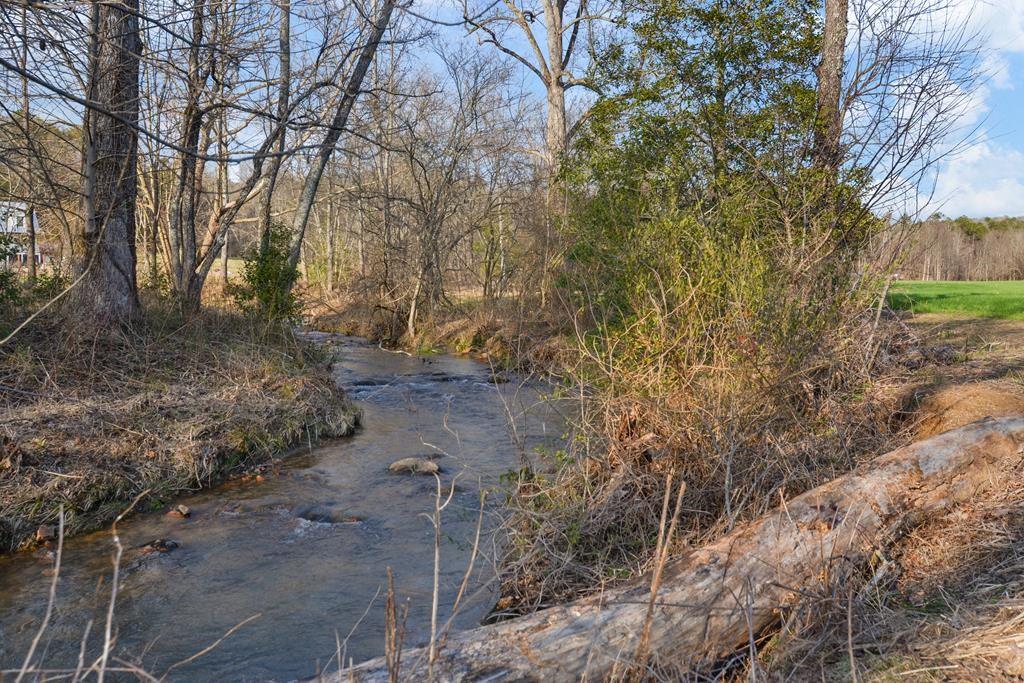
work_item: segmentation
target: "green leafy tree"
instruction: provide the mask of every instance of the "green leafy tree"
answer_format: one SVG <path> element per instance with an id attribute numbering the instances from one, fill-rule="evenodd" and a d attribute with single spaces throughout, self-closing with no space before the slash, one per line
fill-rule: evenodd
<path id="1" fill-rule="evenodd" d="M 570 247 L 567 285 L 615 307 L 614 315 L 630 307 L 624 299 L 638 295 L 650 284 L 663 287 L 696 260 L 711 238 L 722 250 L 737 249 L 745 240 L 805 239 L 807 192 L 816 178 L 808 155 L 815 114 L 815 67 L 818 50 L 818 4 L 805 0 L 655 0 L 638 6 L 629 42 L 615 46 L 601 63 L 605 90 L 611 94 L 596 105 L 567 176 L 576 200 L 575 219 L 568 224 Z"/>

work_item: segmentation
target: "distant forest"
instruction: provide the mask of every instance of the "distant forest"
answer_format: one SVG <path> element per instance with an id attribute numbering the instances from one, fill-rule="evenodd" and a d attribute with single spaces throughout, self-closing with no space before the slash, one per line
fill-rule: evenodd
<path id="1" fill-rule="evenodd" d="M 922 223 L 914 233 L 914 242 L 907 248 L 900 272 L 902 279 L 937 280 L 993 280 L 1024 279 L 1024 217 L 1002 217 L 973 219 L 963 216 L 954 219 L 937 213 Z"/>

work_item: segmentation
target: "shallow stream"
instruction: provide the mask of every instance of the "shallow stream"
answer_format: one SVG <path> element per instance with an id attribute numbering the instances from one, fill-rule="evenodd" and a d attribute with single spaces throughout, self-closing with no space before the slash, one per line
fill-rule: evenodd
<path id="1" fill-rule="evenodd" d="M 340 346 L 336 377 L 363 410 L 363 425 L 354 436 L 327 442 L 291 457 L 260 481 L 238 482 L 174 500 L 192 509 L 188 520 L 157 513 L 136 514 L 118 527 L 125 550 L 115 612 L 116 656 L 159 676 L 170 668 L 170 681 L 283 681 L 314 674 L 318 668 L 332 666 L 339 641 L 355 662 L 383 653 L 386 569 L 391 566 L 400 604 L 409 604 L 406 645 L 423 643 L 429 636 L 435 532 L 427 515 L 433 511 L 436 487 L 434 476 L 389 474 L 388 464 L 405 457 L 436 456 L 444 486 L 456 485 L 452 501 L 442 515 L 440 621 L 447 620 L 470 559 L 480 506 L 480 488 L 501 489 L 500 475 L 518 467 L 525 452 L 560 441 L 563 423 L 533 387 L 493 382 L 490 367 L 469 359 L 444 356 L 413 357 L 384 351 L 358 340 L 324 336 L 319 341 Z M 74 668 L 85 635 L 87 661 L 100 651 L 110 591 L 113 545 L 109 530 L 66 541 L 53 619 L 39 645 L 47 668 Z M 19 667 L 46 609 L 51 563 L 30 553 L 0 558 L 0 670 Z M 494 504 L 484 507 L 484 541 L 467 594 L 453 623 L 455 628 L 472 627 L 489 611 L 495 598 L 491 564 L 495 549 L 485 532 L 495 524 Z M 171 552 L 143 554 L 138 548 L 155 539 L 168 539 L 178 544 Z M 197 660 L 172 668 L 219 640 L 236 625 L 252 618 Z"/>

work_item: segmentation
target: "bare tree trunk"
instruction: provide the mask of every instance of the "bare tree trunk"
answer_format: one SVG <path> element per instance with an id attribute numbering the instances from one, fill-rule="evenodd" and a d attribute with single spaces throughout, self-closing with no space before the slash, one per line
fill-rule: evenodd
<path id="1" fill-rule="evenodd" d="M 227 138 L 227 111 L 225 110 L 218 116 L 216 125 L 218 158 L 217 163 L 217 214 L 223 211 L 229 200 L 229 187 L 230 181 L 228 167 L 228 156 L 229 152 Z M 223 244 L 221 248 L 222 262 L 222 279 L 225 286 L 229 283 L 229 271 L 228 267 L 229 251 L 229 237 L 228 230 L 224 230 Z M 214 230 L 217 226 L 212 226 Z"/>
<path id="2" fill-rule="evenodd" d="M 407 318 L 406 333 L 410 342 L 415 339 L 417 308 L 417 303 L 422 281 L 422 271 L 417 277 L 416 284 L 411 297 L 410 309 Z"/>
<path id="3" fill-rule="evenodd" d="M 225 286 L 229 284 L 229 232 L 225 232 L 223 241 L 222 252 L 222 281 Z"/>
<path id="4" fill-rule="evenodd" d="M 320 145 L 316 156 L 306 178 L 296 207 L 293 225 L 293 238 L 289 255 L 289 263 L 292 268 L 297 266 L 300 256 L 300 250 L 312 207 L 322 176 L 336 144 L 344 130 L 365 76 L 388 25 L 397 0 L 384 0 L 366 42 L 362 47 L 337 109 L 329 130 Z"/>
<path id="5" fill-rule="evenodd" d="M 564 218 L 565 208 L 565 197 L 557 177 L 566 149 L 565 89 L 560 82 L 560 73 L 557 77 L 552 74 L 553 80 L 548 84 L 547 95 L 548 102 L 546 131 L 547 184 L 546 207 L 541 289 L 542 307 L 546 304 L 551 266 L 555 227 L 556 222 Z"/>
<path id="6" fill-rule="evenodd" d="M 337 212 L 335 206 L 335 183 L 336 167 L 328 174 L 328 187 L 329 193 L 326 244 L 327 251 L 326 268 L 326 292 L 334 292 L 335 286 L 336 260 L 336 234 Z"/>
<path id="7" fill-rule="evenodd" d="M 440 649 L 428 675 L 427 648 L 402 652 L 399 680 L 448 681 L 531 681 L 604 680 L 613 671 L 628 672 L 647 626 L 649 661 L 682 667 L 728 656 L 779 621 L 782 611 L 808 589 L 815 590 L 836 566 L 863 563 L 881 546 L 924 520 L 980 495 L 996 484 L 1003 469 L 1016 465 L 1024 439 L 1024 418 L 986 419 L 884 455 L 845 476 L 803 494 L 756 521 L 666 564 L 652 603 L 651 577 L 587 598 L 527 616 L 440 638 Z M 343 679 L 359 681 L 389 681 L 387 661 L 380 657 L 343 674 Z M 648 620 L 649 606 L 654 604 L 653 620 Z"/>
<path id="8" fill-rule="evenodd" d="M 36 258 L 36 230 L 35 226 L 36 220 L 36 213 L 33 205 L 30 202 L 27 207 L 25 219 L 26 223 L 27 243 L 28 271 L 29 278 L 33 280 L 37 277 Z"/>
<path id="9" fill-rule="evenodd" d="M 148 247 L 148 263 L 150 282 L 152 286 L 156 285 L 158 277 L 158 246 L 160 230 L 160 224 L 161 206 L 160 199 L 162 195 L 162 191 L 159 185 L 159 178 L 157 174 L 154 196 L 153 219 L 150 228 Z M 153 173 L 159 173 L 155 169 Z"/>
<path id="10" fill-rule="evenodd" d="M 841 162 L 840 138 L 842 129 L 841 95 L 844 70 L 847 29 L 848 0 L 825 0 L 825 20 L 823 33 L 820 64 L 817 70 L 818 87 L 817 98 L 817 111 L 813 155 L 816 166 L 833 174 Z"/>
<path id="11" fill-rule="evenodd" d="M 556 224 L 565 218 L 565 195 L 558 179 L 559 170 L 567 148 L 567 131 L 564 74 L 566 56 L 563 44 L 564 0 L 547 0 L 544 14 L 548 53 L 548 66 L 546 87 L 547 101 L 547 118 L 545 132 L 547 171 L 547 188 L 541 288 L 541 307 L 546 306 L 552 265 Z"/>
<path id="12" fill-rule="evenodd" d="M 557 176 L 561 162 L 567 149 L 567 132 L 565 102 L 565 88 L 559 80 L 555 80 L 547 87 L 547 118 L 545 131 L 546 153 L 549 181 L 554 191 L 551 195 L 557 200 L 557 191 L 558 187 Z M 553 209 L 557 212 L 561 211 L 561 206 L 555 205 Z"/>
<path id="13" fill-rule="evenodd" d="M 290 60 L 290 0 L 280 0 L 279 44 L 278 53 L 280 73 L 279 77 L 280 81 L 278 90 L 277 113 L 278 124 L 282 125 L 288 116 L 289 108 L 291 77 Z M 286 148 L 286 131 L 283 131 L 278 140 L 268 173 L 268 184 L 262 198 L 260 214 L 260 253 L 265 253 L 269 247 L 270 231 L 272 216 L 272 200 Z"/>
<path id="14" fill-rule="evenodd" d="M 117 2 L 93 2 L 88 91 L 89 98 L 104 110 L 88 109 L 84 116 L 83 163 L 87 189 L 83 203 L 85 252 L 81 265 L 83 276 L 81 303 L 93 320 L 124 322 L 136 317 L 141 311 L 137 293 L 135 240 L 136 174 L 138 139 L 135 127 L 139 113 L 139 58 L 141 47 L 138 25 L 138 0 L 121 0 Z"/>
<path id="15" fill-rule="evenodd" d="M 27 76 L 29 68 L 28 58 L 29 54 L 28 13 L 28 3 L 22 6 L 21 14 L 23 38 L 21 57 L 21 66 L 24 73 L 22 77 L 22 109 L 27 146 L 30 150 L 32 146 L 32 126 L 28 82 Z M 36 263 L 36 246 L 35 213 L 34 206 L 30 199 L 32 188 L 30 187 L 26 193 L 26 218 L 28 273 L 30 279 L 34 280 L 37 276 Z M 31 176 L 31 171 L 28 167 L 25 172 Z M 31 157 L 37 157 L 33 153 Z M 30 166 L 32 162 L 30 157 Z"/>
<path id="16" fill-rule="evenodd" d="M 200 105 L 200 100 L 206 88 L 208 71 L 201 54 L 204 42 L 204 24 L 205 0 L 194 0 L 192 4 L 192 30 L 190 38 L 187 93 L 182 118 L 181 152 L 179 156 L 180 169 L 171 205 L 169 233 L 171 244 L 172 261 L 169 265 L 173 290 L 186 305 L 192 300 L 191 281 L 196 268 L 196 238 L 195 229 L 197 205 L 197 184 L 202 178 L 198 160 L 199 149 L 203 127 L 203 109 Z"/>

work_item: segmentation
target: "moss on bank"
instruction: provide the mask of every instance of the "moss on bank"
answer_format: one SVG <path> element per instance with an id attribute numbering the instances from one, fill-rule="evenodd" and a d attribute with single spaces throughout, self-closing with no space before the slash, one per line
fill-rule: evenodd
<path id="1" fill-rule="evenodd" d="M 22 333 L 0 350 L 0 552 L 28 545 L 38 525 L 56 522 L 63 505 L 67 534 L 77 534 L 109 524 L 139 493 L 146 492 L 139 509 L 159 507 L 179 493 L 213 485 L 232 474 L 269 462 L 292 446 L 319 438 L 349 434 L 357 423 L 360 415 L 331 377 L 329 355 L 294 336 L 290 331 L 217 311 L 190 322 L 157 313 L 133 330 L 68 329 L 61 321 L 45 321 Z"/>

